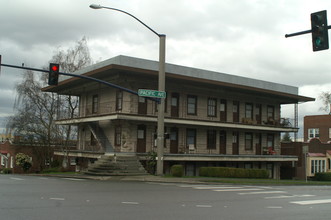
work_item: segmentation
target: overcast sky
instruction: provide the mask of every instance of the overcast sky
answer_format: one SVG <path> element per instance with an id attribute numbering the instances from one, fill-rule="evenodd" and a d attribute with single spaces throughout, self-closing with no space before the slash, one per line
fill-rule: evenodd
<path id="1" fill-rule="evenodd" d="M 331 9 L 331 1 L 316 0 L 181 0 L 51 0 L 0 0 L 0 53 L 2 57 L 2 63 L 17 65 L 25 64 L 25 66 L 39 68 L 47 65 L 56 50 L 75 46 L 75 42 L 86 36 L 92 57 L 95 62 L 103 60 L 119 55 L 125 55 L 154 60 L 158 60 L 158 37 L 126 14 L 104 9 L 98 10 L 89 9 L 89 5 L 93 3 L 124 10 L 136 16 L 159 33 L 167 34 L 166 51 L 166 62 L 270 81 L 299 87 L 299 95 L 317 98 L 317 102 L 311 102 L 299 105 L 299 125 L 301 126 L 304 115 L 327 114 L 319 109 L 322 105 L 318 97 L 322 91 L 330 91 L 331 50 L 312 52 L 311 34 L 288 38 L 284 38 L 286 34 L 310 29 L 310 14 L 317 11 Z M 22 71 L 9 68 L 2 67 L 0 78 L 0 134 L 3 130 L 3 118 L 12 114 L 15 97 L 14 87 L 22 77 Z M 294 118 L 294 107 L 291 105 L 282 107 L 282 117 Z M 299 136 L 303 135 L 301 129 Z"/>

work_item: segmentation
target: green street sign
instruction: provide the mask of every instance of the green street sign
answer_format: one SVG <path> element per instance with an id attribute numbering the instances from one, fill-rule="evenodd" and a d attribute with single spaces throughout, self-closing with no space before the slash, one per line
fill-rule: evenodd
<path id="1" fill-rule="evenodd" d="M 162 98 L 166 98 L 166 92 L 162 91 L 152 90 L 143 89 L 139 89 L 138 91 L 138 95 L 143 97 L 147 97 Z"/>

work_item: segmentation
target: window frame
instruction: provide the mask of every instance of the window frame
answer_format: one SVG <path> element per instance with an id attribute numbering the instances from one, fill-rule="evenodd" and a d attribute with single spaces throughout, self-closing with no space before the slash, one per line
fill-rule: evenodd
<path id="1" fill-rule="evenodd" d="M 190 144 L 193 144 L 195 149 L 196 147 L 197 130 L 195 129 L 187 128 L 186 131 L 186 145 L 188 148 Z M 193 143 L 189 143 L 191 142 L 192 139 L 193 141 Z"/>
<path id="2" fill-rule="evenodd" d="M 319 138 L 320 137 L 319 132 L 319 128 L 308 128 L 308 139 L 317 138 Z"/>
<path id="3" fill-rule="evenodd" d="M 92 114 L 97 114 L 99 110 L 99 96 L 100 95 L 96 94 L 92 96 Z"/>
<path id="4" fill-rule="evenodd" d="M 267 118 L 270 119 L 275 119 L 275 107 L 271 105 L 268 105 L 267 108 Z"/>
<path id="5" fill-rule="evenodd" d="M 197 96 L 193 95 L 187 95 L 187 115 L 197 115 Z M 192 99 L 195 102 L 191 102 Z"/>
<path id="6" fill-rule="evenodd" d="M 215 98 L 208 98 L 207 103 L 207 116 L 212 117 L 217 117 L 217 99 Z"/>
<path id="7" fill-rule="evenodd" d="M 251 103 L 245 103 L 245 118 L 249 119 L 253 119 L 253 104 Z"/>
<path id="8" fill-rule="evenodd" d="M 123 91 L 121 90 L 117 90 L 116 93 L 116 111 L 118 111 L 122 110 L 123 106 Z"/>
<path id="9" fill-rule="evenodd" d="M 216 143 L 217 131 L 215 130 L 207 130 L 207 149 L 216 149 Z"/>
<path id="10" fill-rule="evenodd" d="M 253 133 L 249 132 L 246 132 L 245 135 L 245 150 L 253 150 Z"/>

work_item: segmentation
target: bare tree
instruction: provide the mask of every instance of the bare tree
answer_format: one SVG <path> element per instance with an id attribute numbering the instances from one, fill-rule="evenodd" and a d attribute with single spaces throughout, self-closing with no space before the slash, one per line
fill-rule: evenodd
<path id="1" fill-rule="evenodd" d="M 319 108 L 324 111 L 329 112 L 330 116 L 331 114 L 331 92 L 322 92 L 319 97 L 322 101 L 323 103 L 323 107 Z"/>
<path id="2" fill-rule="evenodd" d="M 75 139 L 77 134 L 77 129 L 71 125 L 67 126 L 55 126 L 55 120 L 61 118 L 74 118 L 77 112 L 79 101 L 78 97 L 67 95 L 59 95 L 54 93 L 42 92 L 41 88 L 45 87 L 48 75 L 44 74 L 36 76 L 32 71 L 26 71 L 22 81 L 16 88 L 18 94 L 14 106 L 14 116 L 7 118 L 7 128 L 13 131 L 17 134 L 24 137 L 24 140 L 34 144 L 37 156 L 40 158 L 40 169 L 42 169 L 45 160 L 50 161 L 52 146 L 61 146 L 64 152 L 68 152 L 71 140 Z M 59 63 L 61 72 L 67 72 L 71 73 L 91 64 L 91 59 L 86 38 L 84 37 L 79 41 L 77 41 L 75 46 L 66 51 L 60 50 L 54 54 L 50 62 Z M 63 164 L 67 165 L 67 159 L 65 159 Z"/>
<path id="3" fill-rule="evenodd" d="M 16 136 L 21 136 L 20 142 L 31 144 L 34 146 L 35 153 L 40 161 L 38 161 L 41 170 L 43 168 L 44 160 L 50 160 L 51 154 L 50 148 L 56 136 L 53 131 L 57 130 L 56 129 L 54 122 L 56 115 L 56 95 L 51 93 L 43 93 L 41 90 L 44 84 L 40 79 L 40 76 L 36 77 L 32 71 L 25 71 L 22 82 L 16 86 L 17 95 L 14 106 L 14 115 L 7 119 L 7 127 L 14 131 Z"/>

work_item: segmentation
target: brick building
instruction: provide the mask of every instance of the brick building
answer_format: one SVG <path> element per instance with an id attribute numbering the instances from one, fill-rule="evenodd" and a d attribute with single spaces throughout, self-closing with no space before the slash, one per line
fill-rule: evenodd
<path id="1" fill-rule="evenodd" d="M 40 154 L 41 148 L 44 148 L 44 146 L 27 144 L 21 143 L 12 143 L 9 141 L 0 142 L 0 171 L 5 168 L 11 169 L 13 173 L 23 173 L 22 168 L 16 165 L 15 158 L 18 153 L 23 153 L 27 155 L 31 158 L 32 166 L 28 172 L 31 173 L 39 173 L 42 169 L 47 168 L 51 165 L 51 162 L 56 160 L 62 165 L 61 163 L 63 159 L 63 155 L 59 156 L 53 154 L 53 149 L 50 150 L 51 157 L 50 161 L 46 161 Z M 74 171 L 76 167 L 76 157 L 68 157 L 69 164 L 66 170 Z"/>
<path id="2" fill-rule="evenodd" d="M 305 179 L 307 175 L 307 177 L 314 177 L 315 173 L 322 172 L 331 172 L 331 143 L 322 143 L 319 139 L 315 138 L 307 142 L 295 142 L 283 143 L 281 144 L 282 154 L 287 155 L 291 155 L 299 157 L 297 162 L 286 162 L 282 163 L 282 173 L 281 178 L 288 179 L 293 179 L 291 178 L 300 179 Z"/>
<path id="3" fill-rule="evenodd" d="M 327 115 L 315 115 L 305 116 L 304 119 L 304 142 L 308 142 L 310 140 L 314 138 L 318 138 L 322 143 L 327 143 L 331 141 L 331 115 L 329 114 Z"/>

